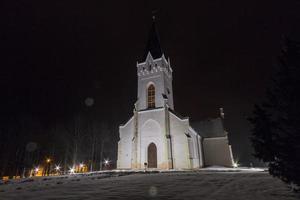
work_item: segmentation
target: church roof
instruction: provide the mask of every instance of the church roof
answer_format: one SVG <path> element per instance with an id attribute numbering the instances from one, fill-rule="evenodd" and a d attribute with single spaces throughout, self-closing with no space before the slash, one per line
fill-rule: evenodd
<path id="1" fill-rule="evenodd" d="M 145 61 L 149 52 L 150 52 L 152 57 L 155 59 L 162 57 L 163 54 L 162 51 L 160 43 L 160 41 L 158 33 L 155 22 L 155 17 L 153 17 L 153 20 L 152 25 L 149 31 L 148 35 L 148 39 L 144 53 L 143 57 L 143 61 Z"/>
<path id="2" fill-rule="evenodd" d="M 176 116 L 182 120 L 184 120 L 188 119 L 188 117 L 184 117 L 175 111 L 170 108 L 168 110 Z"/>
<path id="3" fill-rule="evenodd" d="M 226 136 L 226 132 L 224 130 L 223 123 L 221 118 L 214 118 L 216 119 L 203 120 L 205 121 L 192 122 L 191 124 L 195 131 L 199 133 L 202 137 L 207 138 L 218 137 L 222 137 Z"/>

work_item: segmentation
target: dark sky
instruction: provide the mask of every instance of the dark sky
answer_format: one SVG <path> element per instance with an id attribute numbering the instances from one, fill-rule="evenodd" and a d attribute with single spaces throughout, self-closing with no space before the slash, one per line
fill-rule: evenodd
<path id="1" fill-rule="evenodd" d="M 250 126 L 246 119 L 251 113 L 254 103 L 261 103 L 269 79 L 274 70 L 280 51 L 283 36 L 299 37 L 300 2 L 295 0 L 283 1 L 239 0 L 219 1 L 212 0 L 192 1 L 143 1 L 139 0 L 123 1 L 110 0 L 106 1 L 55 1 L 5 0 L 0 2 L 0 46 L 1 50 L 0 61 L 1 116 L 31 114 L 38 118 L 46 124 L 62 118 L 67 118 L 85 109 L 84 100 L 88 97 L 95 98 L 95 103 L 91 111 L 100 121 L 107 119 L 117 128 L 120 123 L 126 122 L 132 113 L 133 105 L 136 99 L 136 62 L 141 58 L 146 44 L 148 31 L 151 25 L 151 11 L 158 9 L 157 24 L 164 53 L 170 58 L 173 71 L 173 82 L 175 110 L 185 116 L 189 116 L 194 121 L 218 116 L 218 107 L 224 107 L 226 122 L 235 157 L 247 164 L 250 153 L 250 146 L 248 141 Z M 119 133 L 115 132 L 116 139 Z"/>

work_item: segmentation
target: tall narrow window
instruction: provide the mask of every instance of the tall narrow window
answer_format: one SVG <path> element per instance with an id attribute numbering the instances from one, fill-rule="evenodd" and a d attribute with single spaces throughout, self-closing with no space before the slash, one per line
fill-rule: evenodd
<path id="1" fill-rule="evenodd" d="M 155 108 L 155 88 L 153 84 L 151 84 L 148 88 L 148 108 Z"/>

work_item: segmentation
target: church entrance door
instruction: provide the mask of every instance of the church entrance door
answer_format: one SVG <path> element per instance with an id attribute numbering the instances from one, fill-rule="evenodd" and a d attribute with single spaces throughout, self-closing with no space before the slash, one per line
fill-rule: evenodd
<path id="1" fill-rule="evenodd" d="M 157 149 L 155 144 L 153 143 L 151 143 L 148 147 L 148 168 L 157 168 Z"/>

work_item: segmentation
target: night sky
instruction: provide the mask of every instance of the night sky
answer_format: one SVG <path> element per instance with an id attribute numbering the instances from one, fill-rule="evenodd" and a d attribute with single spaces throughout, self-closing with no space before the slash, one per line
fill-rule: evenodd
<path id="1" fill-rule="evenodd" d="M 0 103 L 1 127 L 14 125 L 4 123 L 6 118 L 31 114 L 40 122 L 45 130 L 58 121 L 64 122 L 78 112 L 89 112 L 95 119 L 109 123 L 114 129 L 114 144 L 118 139 L 118 125 L 128 120 L 132 113 L 137 91 L 136 62 L 141 60 L 147 40 L 147 35 L 152 22 L 151 14 L 153 10 L 157 10 L 156 21 L 163 50 L 166 56 L 170 58 L 173 71 L 173 85 L 175 110 L 183 116 L 189 116 L 191 121 L 197 121 L 218 116 L 220 107 L 224 108 L 227 129 L 235 158 L 248 165 L 252 161 L 250 144 L 248 140 L 251 127 L 246 118 L 250 116 L 254 105 L 262 101 L 271 76 L 274 71 L 281 48 L 283 36 L 287 36 L 299 39 L 300 9 L 300 2 L 295 0 L 283 1 L 234 0 L 226 1 L 203 0 L 199 1 L 142 1 L 138 0 L 124 1 L 111 0 L 107 1 L 51 1 L 5 0 L 0 3 L 0 82 L 1 98 Z M 94 98 L 94 105 L 90 107 L 85 106 L 85 98 Z"/>

